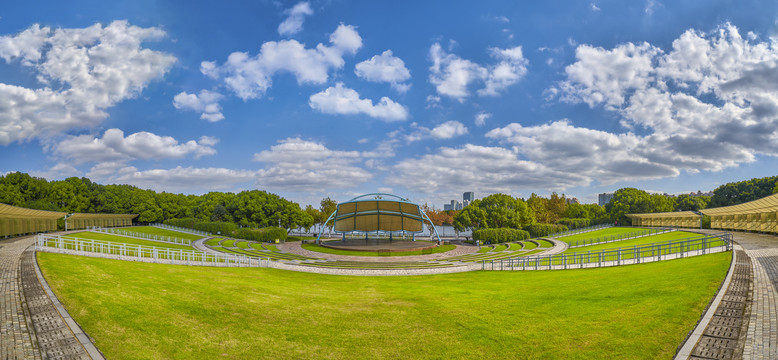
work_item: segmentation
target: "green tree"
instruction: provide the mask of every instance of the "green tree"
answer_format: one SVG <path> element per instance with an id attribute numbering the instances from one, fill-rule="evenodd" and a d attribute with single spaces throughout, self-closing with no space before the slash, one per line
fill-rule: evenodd
<path id="1" fill-rule="evenodd" d="M 214 208 L 211 215 L 210 220 L 213 221 L 225 221 L 228 215 L 227 211 L 224 205 L 220 204 L 217 204 Z"/>
<path id="2" fill-rule="evenodd" d="M 333 200 L 329 197 L 328 197 L 321 200 L 320 205 L 320 210 L 322 218 L 322 222 L 326 221 L 329 217 L 337 208 L 337 202 Z M 327 227 L 331 233 L 335 221 L 331 220 L 323 225 Z"/>
<path id="3" fill-rule="evenodd" d="M 778 175 L 772 177 L 756 178 L 743 181 L 730 183 L 720 186 L 715 189 L 709 205 L 710 208 L 735 205 L 759 199 L 771 195 L 777 187 Z"/>
<path id="4" fill-rule="evenodd" d="M 505 194 L 494 194 L 479 200 L 475 200 L 456 215 L 454 217 L 454 227 L 459 231 L 466 229 L 493 228 L 510 228 L 519 229 L 536 221 L 532 212 L 525 201 L 513 197 Z"/>
<path id="5" fill-rule="evenodd" d="M 621 224 L 630 224 L 630 221 L 625 214 L 642 213 L 671 212 L 675 209 L 675 199 L 659 194 L 650 194 L 645 191 L 632 188 L 624 188 L 616 191 L 613 198 L 605 207 L 607 213 L 612 221 L 615 221 Z"/>
<path id="6" fill-rule="evenodd" d="M 320 211 L 309 204 L 305 207 L 304 211 L 311 217 L 312 221 L 312 226 L 314 226 L 314 231 L 319 233 L 321 223 L 327 219 L 322 219 L 322 215 L 321 211 Z M 310 232 L 310 227 L 306 228 L 306 232 Z M 316 229 L 316 226 L 319 226 L 319 229 Z"/>
<path id="7" fill-rule="evenodd" d="M 707 206 L 710 201 L 710 196 L 691 196 L 687 194 L 683 194 L 676 197 L 676 204 L 675 211 L 696 211 L 707 208 Z"/>

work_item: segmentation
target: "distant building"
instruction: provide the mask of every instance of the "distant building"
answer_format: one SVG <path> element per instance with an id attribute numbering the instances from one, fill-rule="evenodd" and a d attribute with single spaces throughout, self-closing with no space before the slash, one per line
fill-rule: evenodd
<path id="1" fill-rule="evenodd" d="M 456 200 L 451 200 L 450 204 L 444 204 L 444 211 L 457 210 L 462 210 L 463 206 L 464 205 L 460 202 Z"/>
<path id="2" fill-rule="evenodd" d="M 613 199 L 614 195 L 614 193 L 602 193 L 598 195 L 598 205 L 603 206 L 608 203 Z"/>
<path id="3" fill-rule="evenodd" d="M 569 198 L 565 198 L 567 204 L 577 204 L 581 203 L 579 201 L 576 197 L 571 197 Z"/>
<path id="4" fill-rule="evenodd" d="M 463 203 L 465 202 L 469 203 L 473 201 L 475 199 L 474 196 L 474 192 L 466 192 L 464 193 L 463 194 Z"/>

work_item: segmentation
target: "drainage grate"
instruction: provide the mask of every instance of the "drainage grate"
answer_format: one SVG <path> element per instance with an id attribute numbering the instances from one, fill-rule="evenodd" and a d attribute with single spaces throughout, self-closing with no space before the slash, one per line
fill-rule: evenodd
<path id="1" fill-rule="evenodd" d="M 750 290 L 753 277 L 751 259 L 741 250 L 737 250 L 735 256 L 735 264 L 730 284 L 702 336 L 692 352 L 690 359 L 700 360 L 705 359 L 733 359 L 742 357 L 743 342 L 747 321 L 750 310 L 749 302 L 751 297 Z"/>

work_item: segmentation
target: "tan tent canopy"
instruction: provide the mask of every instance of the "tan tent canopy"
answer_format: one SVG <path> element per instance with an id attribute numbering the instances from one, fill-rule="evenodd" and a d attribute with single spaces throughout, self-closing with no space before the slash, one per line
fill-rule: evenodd
<path id="1" fill-rule="evenodd" d="M 384 199 L 376 199 L 360 200 L 345 202 L 338 205 L 335 217 L 335 230 L 339 232 L 374 232 L 378 231 L 393 232 L 401 231 L 414 233 L 422 231 L 423 223 L 423 218 L 418 205 L 403 201 Z"/>
<path id="2" fill-rule="evenodd" d="M 132 226 L 132 220 L 139 215 L 137 214 L 99 214 L 75 213 L 66 218 L 68 230 L 83 229 L 93 227 L 105 227 L 128 226 Z"/>
<path id="3" fill-rule="evenodd" d="M 681 212 L 646 213 L 640 214 L 627 214 L 626 216 L 632 219 L 632 225 L 637 226 L 660 227 L 672 227 L 695 228 L 700 228 L 700 215 L 691 211 L 683 211 Z"/>
<path id="4" fill-rule="evenodd" d="M 52 231 L 57 231 L 57 220 L 62 218 L 67 214 L 64 212 L 59 212 L 29 209 L 9 205 L 0 203 L 0 236 L 4 237 L 32 233 Z"/>
<path id="5" fill-rule="evenodd" d="M 774 194 L 764 198 L 741 204 L 730 206 L 701 210 L 702 213 L 711 217 L 711 228 L 718 229 L 753 231 L 772 233 L 778 233 L 778 223 L 776 218 L 778 213 L 778 194 Z"/>

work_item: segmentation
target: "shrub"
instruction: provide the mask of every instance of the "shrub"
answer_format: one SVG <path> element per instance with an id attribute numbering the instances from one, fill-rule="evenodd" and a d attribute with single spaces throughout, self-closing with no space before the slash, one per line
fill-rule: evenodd
<path id="1" fill-rule="evenodd" d="M 557 224 L 564 225 L 568 227 L 568 229 L 574 229 L 586 227 L 593 225 L 591 219 L 585 218 L 562 218 L 557 221 Z"/>
<path id="2" fill-rule="evenodd" d="M 167 225 L 176 226 L 178 227 L 194 229 L 195 224 L 201 220 L 194 218 L 181 218 L 179 219 L 169 219 L 164 221 L 163 223 Z"/>
<path id="3" fill-rule="evenodd" d="M 527 239 L 530 237 L 528 232 L 523 230 L 507 228 L 498 228 L 494 229 L 480 229 L 473 231 L 473 239 L 479 241 L 483 244 L 488 242 L 491 243 L 513 242 Z"/>
<path id="4" fill-rule="evenodd" d="M 528 232 L 532 238 L 541 237 L 560 232 L 568 230 L 567 226 L 558 224 L 532 224 L 524 227 L 524 230 Z"/>
<path id="5" fill-rule="evenodd" d="M 266 227 L 264 228 L 241 228 L 233 231 L 233 237 L 248 240 L 253 240 L 265 242 L 270 242 L 277 240 L 285 241 L 287 234 L 285 229 L 278 227 Z"/>
<path id="6" fill-rule="evenodd" d="M 202 231 L 209 232 L 213 234 L 230 234 L 238 228 L 234 223 L 226 222 L 198 222 L 194 224 L 194 229 Z"/>

